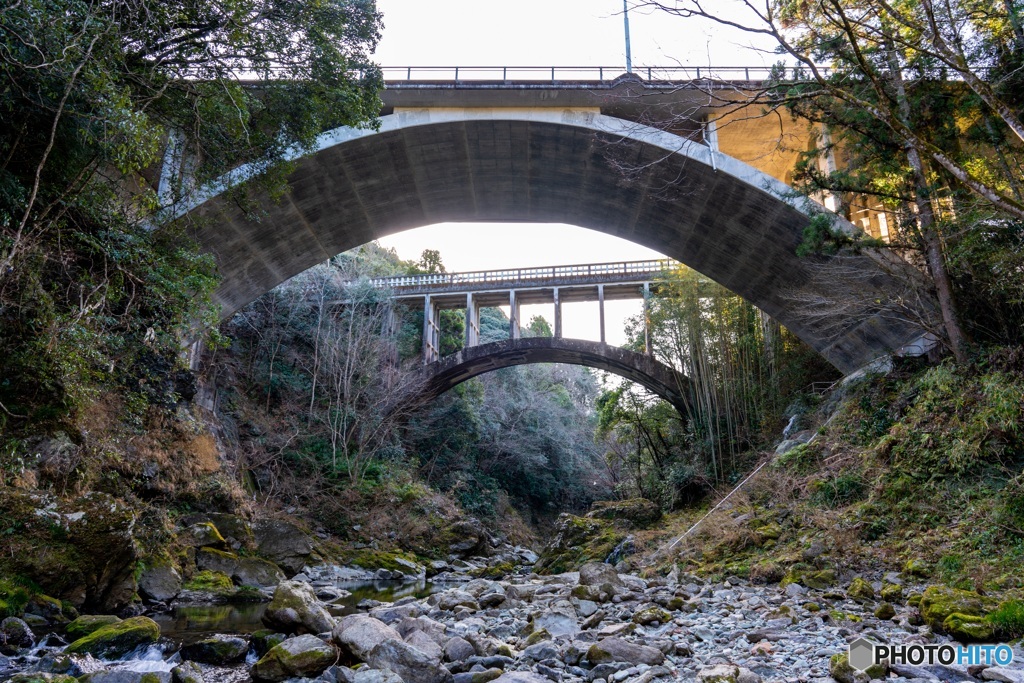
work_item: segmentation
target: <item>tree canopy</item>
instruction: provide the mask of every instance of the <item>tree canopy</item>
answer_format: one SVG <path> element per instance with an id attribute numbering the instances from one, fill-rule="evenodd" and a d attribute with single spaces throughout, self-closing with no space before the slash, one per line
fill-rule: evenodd
<path id="1" fill-rule="evenodd" d="M 150 354 L 173 366 L 183 338 L 216 318 L 205 302 L 216 281 L 212 261 L 193 250 L 178 229 L 147 230 L 148 220 L 160 206 L 242 162 L 257 162 L 266 172 L 257 180 L 280 192 L 286 167 L 278 163 L 290 145 L 311 145 L 321 131 L 340 125 L 370 125 L 379 111 L 380 72 L 368 59 L 382 27 L 372 0 L 190 0 L 186 1 L 16 0 L 0 10 L 0 224 L 0 404 L 5 418 L 24 419 L 37 409 L 55 415 L 66 413 L 86 397 L 73 395 L 117 381 L 118 370 Z M 184 172 L 159 194 L 160 164 L 165 147 L 177 149 Z"/>

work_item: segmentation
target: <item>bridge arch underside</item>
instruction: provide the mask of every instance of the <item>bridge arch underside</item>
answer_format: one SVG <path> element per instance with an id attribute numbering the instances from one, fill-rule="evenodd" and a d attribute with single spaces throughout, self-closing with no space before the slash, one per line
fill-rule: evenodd
<path id="1" fill-rule="evenodd" d="M 649 356 L 621 348 L 586 340 L 547 338 L 527 338 L 515 340 L 506 340 L 465 348 L 425 367 L 421 383 L 413 383 L 417 388 L 414 395 L 406 398 L 411 401 L 433 398 L 469 379 L 494 370 L 518 365 L 540 363 L 559 363 L 584 366 L 611 372 L 641 385 L 673 405 L 682 416 L 688 415 L 689 393 L 689 380 L 668 366 Z"/>
<path id="2" fill-rule="evenodd" d="M 812 279 L 806 263 L 794 255 L 809 217 L 777 196 L 786 187 L 744 164 L 699 145 L 660 131 L 632 137 L 639 126 L 595 114 L 596 120 L 618 122 L 619 129 L 589 123 L 480 117 L 403 125 L 403 114 L 383 117 L 380 132 L 348 132 L 298 163 L 290 179 L 291 192 L 279 203 L 255 197 L 264 215 L 255 223 L 236 204 L 216 196 L 199 207 L 199 242 L 216 256 L 223 279 L 216 296 L 227 316 L 288 278 L 343 251 L 395 232 L 442 222 L 538 222 L 567 223 L 608 233 L 652 248 L 699 271 L 747 299 L 795 333 L 846 374 L 922 336 L 919 328 L 879 317 L 855 322 L 802 319 L 788 294 L 806 287 Z M 865 257 L 863 287 L 883 289 L 889 284 L 888 276 Z M 493 234 L 493 249 L 516 237 L 513 230 Z"/>

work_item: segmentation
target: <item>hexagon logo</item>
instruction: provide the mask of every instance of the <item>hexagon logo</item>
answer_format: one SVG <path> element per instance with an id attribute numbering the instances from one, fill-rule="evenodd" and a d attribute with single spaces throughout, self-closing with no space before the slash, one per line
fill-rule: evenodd
<path id="1" fill-rule="evenodd" d="M 848 661 L 851 667 L 859 671 L 864 671 L 874 664 L 874 645 L 868 640 L 864 638 L 859 638 L 849 644 L 848 657 Z"/>

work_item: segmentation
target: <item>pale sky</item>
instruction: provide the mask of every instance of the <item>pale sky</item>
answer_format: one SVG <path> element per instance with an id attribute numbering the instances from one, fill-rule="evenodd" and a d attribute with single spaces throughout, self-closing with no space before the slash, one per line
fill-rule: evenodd
<path id="1" fill-rule="evenodd" d="M 621 0 L 431 0 L 376 0 L 386 26 L 375 59 L 382 67 L 411 66 L 625 66 L 625 42 Z M 448 271 L 476 270 L 662 258 L 657 252 L 605 234 L 571 226 L 517 224 L 506 226 L 491 224 L 442 224 L 405 232 L 379 240 L 382 245 L 394 248 L 403 259 L 416 259 L 427 248 L 439 250 Z M 631 10 L 629 14 L 633 66 L 767 66 L 776 61 L 775 56 L 753 49 L 748 35 L 725 32 L 721 27 L 681 19 L 657 12 Z M 564 336 L 598 340 L 597 303 L 580 303 L 563 307 Z M 639 312 L 640 302 L 606 302 L 606 332 L 609 343 L 620 344 L 624 342 L 623 320 Z M 537 313 L 552 321 L 552 306 L 523 307 L 523 323 Z M 736 0 L 715 0 L 726 11 Z"/>

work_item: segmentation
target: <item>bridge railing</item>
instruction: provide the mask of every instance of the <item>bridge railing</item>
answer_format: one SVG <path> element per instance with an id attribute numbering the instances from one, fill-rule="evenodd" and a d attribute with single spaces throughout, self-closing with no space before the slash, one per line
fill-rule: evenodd
<path id="1" fill-rule="evenodd" d="M 599 82 L 613 81 L 627 72 L 625 66 L 406 66 L 396 67 L 381 67 L 386 82 L 396 84 L 407 82 L 422 82 L 507 81 L 549 83 L 578 81 Z M 699 80 L 744 81 L 763 81 L 777 75 L 775 67 L 757 66 L 644 66 L 633 68 L 633 74 L 648 81 L 683 82 Z M 784 77 L 795 78 L 807 72 L 799 67 L 788 67 Z M 821 68 L 826 73 L 830 72 L 828 68 Z"/>
<path id="2" fill-rule="evenodd" d="M 525 284 L 553 280 L 570 281 L 583 278 L 604 277 L 655 276 L 677 265 L 675 261 L 668 259 L 557 266 L 445 273 L 374 278 L 369 281 L 372 286 L 400 291 L 404 289 L 440 286 L 474 285 L 490 283 L 501 284 Z"/>

